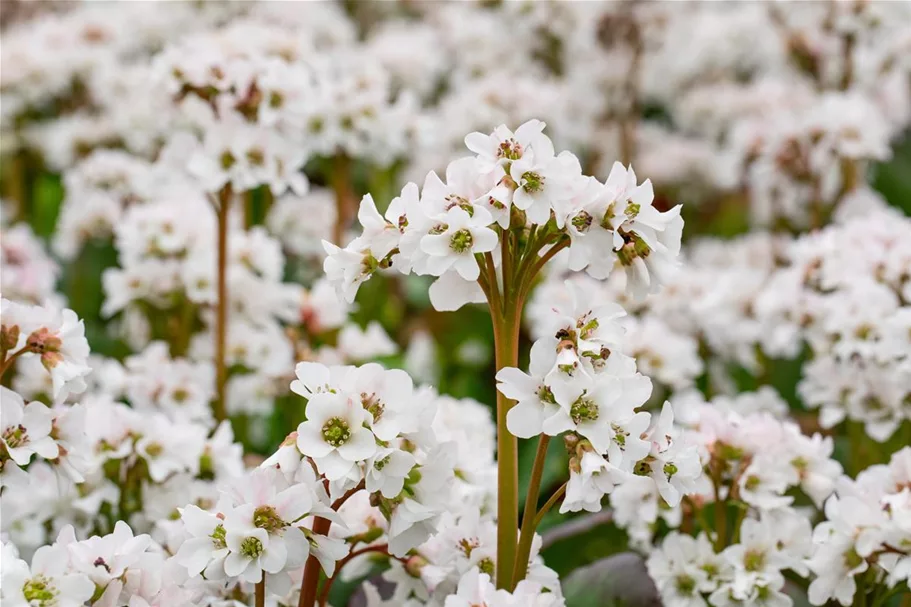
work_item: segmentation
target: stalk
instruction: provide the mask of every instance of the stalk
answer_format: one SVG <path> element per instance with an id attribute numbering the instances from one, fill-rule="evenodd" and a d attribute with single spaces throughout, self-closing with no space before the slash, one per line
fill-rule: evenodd
<path id="1" fill-rule="evenodd" d="M 522 519 L 522 524 L 514 570 L 513 587 L 525 577 L 536 527 L 535 521 L 536 517 L 538 497 L 550 438 L 543 433 L 539 440 L 530 481 L 527 492 Z"/>
<path id="2" fill-rule="evenodd" d="M 517 439 L 507 429 L 506 417 L 510 408 L 516 404 L 497 391 L 497 414 L 498 518 L 496 584 L 498 588 L 512 589 L 518 538 L 518 454 Z M 519 281 L 510 273 L 503 272 L 503 288 L 501 294 L 492 257 L 489 253 L 477 260 L 482 269 L 480 282 L 488 300 L 494 332 L 496 373 L 502 368 L 518 366 L 519 325 L 521 317 L 521 303 L 518 296 Z M 514 267 L 509 258 L 514 252 L 504 243 L 502 268 Z"/>
<path id="3" fill-rule="evenodd" d="M 227 306 L 228 302 L 227 281 L 228 235 L 228 219 L 232 194 L 231 187 L 229 183 L 219 191 L 218 224 L 217 293 L 215 339 L 216 398 L 213 404 L 213 413 L 217 421 L 223 421 L 226 417 L 225 389 L 227 378 L 226 355 L 227 325 Z"/>
<path id="4" fill-rule="evenodd" d="M 320 575 L 320 564 L 317 558 L 311 553 L 306 560 L 298 606 L 299 607 L 314 607 L 317 597 L 317 592 Z M 327 535 L 331 524 L 330 520 L 319 517 L 315 517 L 312 530 L 314 534 Z"/>
<path id="5" fill-rule="evenodd" d="M 351 159 L 343 153 L 339 152 L 334 158 L 331 176 L 331 183 L 336 196 L 336 220 L 333 232 L 333 242 L 339 246 L 344 246 L 345 231 L 349 227 L 357 212 L 356 195 L 351 186 Z"/>
<path id="6" fill-rule="evenodd" d="M 265 607 L 265 573 L 264 571 L 262 581 L 256 583 L 255 588 L 255 607 Z"/>

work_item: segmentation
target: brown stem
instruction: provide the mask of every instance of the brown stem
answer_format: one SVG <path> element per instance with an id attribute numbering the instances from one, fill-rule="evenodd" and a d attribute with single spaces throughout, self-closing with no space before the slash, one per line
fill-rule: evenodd
<path id="1" fill-rule="evenodd" d="M 344 233 L 350 225 L 356 213 L 356 196 L 351 186 L 351 159 L 345 154 L 340 152 L 334 157 L 331 181 L 336 197 L 336 208 L 337 214 L 333 234 L 334 243 L 339 246 L 343 246 Z"/>
<path id="2" fill-rule="evenodd" d="M 542 507 L 535 516 L 534 523 L 535 529 L 539 526 L 544 517 L 547 513 L 565 493 L 567 488 L 567 483 L 563 483 L 555 492 Z"/>
<path id="3" fill-rule="evenodd" d="M 312 607 L 316 601 L 318 585 L 320 574 L 320 564 L 317 558 L 311 552 L 305 564 L 298 607 Z M 318 535 L 327 535 L 331 526 L 331 521 L 321 517 L 314 517 L 312 532 Z M 332 509 L 336 511 L 353 495 L 364 488 L 364 481 L 361 481 L 357 486 L 347 492 L 332 504 Z M 329 591 L 325 591 L 327 597 Z"/>
<path id="4" fill-rule="evenodd" d="M 331 507 L 333 511 L 338 511 L 341 506 L 352 496 L 365 488 L 365 482 L 363 479 L 358 485 L 353 488 L 349 490 L 342 496 L 334 502 Z"/>
<path id="5" fill-rule="evenodd" d="M 1 380 L 6 371 L 10 368 L 18 357 L 26 353 L 31 351 L 31 349 L 27 347 L 23 347 L 23 348 L 16 352 L 8 358 L 4 358 L 3 362 L 0 365 L 0 380 Z"/>
<path id="6" fill-rule="evenodd" d="M 328 604 L 328 600 L 332 585 L 340 573 L 342 568 L 350 561 L 356 557 L 366 553 L 375 552 L 394 558 L 388 552 L 388 544 L 369 546 L 351 552 L 337 563 L 335 571 L 332 576 L 327 579 L 320 593 L 318 602 L 320 607 L 324 607 Z M 403 562 L 405 559 L 397 559 Z"/>
<path id="7" fill-rule="evenodd" d="M 311 553 L 306 561 L 304 570 L 298 607 L 313 607 L 316 601 L 318 584 L 320 576 L 320 564 L 317 558 Z M 315 517 L 312 530 L 314 534 L 323 535 L 327 535 L 331 524 L 330 520 L 320 517 Z"/>
<path id="8" fill-rule="evenodd" d="M 255 607 L 265 607 L 265 573 L 263 573 L 263 580 L 255 584 Z"/>
<path id="9" fill-rule="evenodd" d="M 227 312 L 228 300 L 227 277 L 228 241 L 228 224 L 230 205 L 232 194 L 231 185 L 227 184 L 219 191 L 218 220 L 217 293 L 215 339 L 216 397 L 213 406 L 213 414 L 218 422 L 226 419 L 225 387 L 227 380 L 226 353 L 227 331 Z"/>

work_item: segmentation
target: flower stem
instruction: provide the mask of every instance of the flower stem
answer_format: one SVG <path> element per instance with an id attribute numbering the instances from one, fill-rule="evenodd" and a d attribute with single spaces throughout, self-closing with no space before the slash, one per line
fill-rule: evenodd
<path id="1" fill-rule="evenodd" d="M 305 564 L 298 607 L 311 607 L 316 603 L 317 590 L 320 574 L 320 563 L 312 551 Z M 320 517 L 315 517 L 312 530 L 314 534 L 327 535 L 331 524 L 330 520 Z"/>
<path id="2" fill-rule="evenodd" d="M 506 420 L 508 412 L 515 403 L 498 392 L 497 399 L 498 510 L 497 571 L 497 587 L 511 589 L 515 563 L 518 535 L 518 459 L 517 438 L 507 430 Z M 515 307 L 502 311 L 491 306 L 493 321 L 497 372 L 506 367 L 518 367 L 519 324 L 521 316 L 521 304 L 517 303 Z M 504 292 L 507 292 L 511 285 L 504 284 Z M 491 276 L 492 281 L 496 280 L 496 276 Z"/>
<path id="3" fill-rule="evenodd" d="M 228 303 L 227 282 L 228 235 L 228 219 L 232 194 L 231 187 L 229 183 L 219 191 L 218 220 L 217 292 L 215 339 L 216 397 L 213 406 L 213 413 L 217 421 L 223 421 L 226 417 L 225 389 L 227 378 L 226 355 L 227 329 L 227 307 Z"/>
<path id="4" fill-rule="evenodd" d="M 319 606 L 324 607 L 328 605 L 328 601 L 332 585 L 345 565 L 354 558 L 363 554 L 373 552 L 392 557 L 388 552 L 388 545 L 384 544 L 363 547 L 365 548 L 354 550 L 344 557 L 336 564 L 336 568 L 334 573 L 324 584 L 319 596 Z M 399 560 L 404 562 L 403 558 Z"/>
<path id="5" fill-rule="evenodd" d="M 0 380 L 3 376 L 8 369 L 13 366 L 13 364 L 18 357 L 26 353 L 31 351 L 28 347 L 24 347 L 12 355 L 7 358 L 5 351 L 2 363 L 0 363 Z"/>
<path id="6" fill-rule="evenodd" d="M 513 587 L 525 577 L 536 527 L 535 522 L 538 498 L 550 437 L 542 433 L 539 440 L 525 502 L 513 578 Z"/>
<path id="7" fill-rule="evenodd" d="M 357 212 L 356 196 L 351 186 L 351 159 L 343 153 L 339 152 L 333 159 L 331 178 L 331 183 L 336 196 L 336 219 L 333 234 L 333 240 L 336 245 L 343 246 L 345 233 Z"/>
<path id="8" fill-rule="evenodd" d="M 255 607 L 265 607 L 265 573 L 263 573 L 263 580 L 255 584 Z"/>
<path id="9" fill-rule="evenodd" d="M 566 493 L 567 483 L 563 483 L 540 509 L 534 519 L 534 527 L 537 528 L 547 513 L 557 502 Z"/>
<path id="10" fill-rule="evenodd" d="M 318 585 L 320 574 L 320 563 L 312 551 L 305 564 L 298 607 L 311 607 L 316 603 Z M 319 535 L 328 535 L 332 522 L 322 517 L 314 517 L 312 532 Z M 332 509 L 336 511 L 353 495 L 363 489 L 365 481 L 361 481 L 357 486 L 347 492 L 332 504 Z M 325 590 L 326 596 L 328 596 L 328 590 Z"/>

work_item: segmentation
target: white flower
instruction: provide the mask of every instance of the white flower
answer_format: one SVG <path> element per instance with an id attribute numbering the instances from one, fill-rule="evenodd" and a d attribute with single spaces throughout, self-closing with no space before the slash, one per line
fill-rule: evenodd
<path id="1" fill-rule="evenodd" d="M 36 401 L 25 405 L 23 399 L 16 393 L 4 387 L 0 387 L 0 439 L 4 448 L 4 453 L 16 463 L 21 466 L 28 464 L 33 454 L 48 459 L 57 458 L 59 451 L 58 446 L 51 436 L 53 413 L 42 403 Z"/>
<path id="2" fill-rule="evenodd" d="M 3 604 L 18 607 L 48 606 L 65 607 L 79 607 L 92 597 L 95 591 L 95 587 L 91 580 L 85 575 L 69 570 L 68 557 L 65 548 L 54 546 L 41 546 L 33 556 L 30 568 L 21 561 L 17 564 L 11 563 L 5 553 L 2 569 L 2 592 Z"/>
<path id="3" fill-rule="evenodd" d="M 3 325 L 8 328 L 17 327 L 19 339 L 17 344 L 10 352 L 26 347 L 27 356 L 37 356 L 50 374 L 53 386 L 53 398 L 57 401 L 63 401 L 69 393 L 80 393 L 86 389 L 85 377 L 90 371 L 87 362 L 89 351 L 89 346 L 84 334 L 84 324 L 71 309 L 60 310 L 52 307 L 28 306 L 19 305 L 4 299 L 3 316 Z"/>
<path id="4" fill-rule="evenodd" d="M 319 393 L 311 396 L 307 406 L 307 420 L 298 426 L 297 446 L 302 454 L 312 457 L 320 471 L 331 481 L 338 480 L 346 476 L 356 464 L 373 456 L 377 448 L 376 439 L 369 427 L 369 414 L 360 403 L 342 393 Z"/>
<path id="5" fill-rule="evenodd" d="M 570 479 L 567 484 L 565 497 L 560 507 L 560 513 L 579 511 L 583 509 L 590 512 L 599 512 L 601 508 L 601 499 L 612 491 L 615 485 L 623 481 L 628 475 L 611 464 L 600 455 L 592 451 L 585 451 L 578 463 L 578 470 L 571 469 Z"/>
<path id="6" fill-rule="evenodd" d="M 651 554 L 646 562 L 649 574 L 655 582 L 665 604 L 683 607 L 703 607 L 707 604 L 702 594 L 715 591 L 724 568 L 704 533 L 695 538 L 674 531 L 665 538 L 660 547 Z"/>
<path id="7" fill-rule="evenodd" d="M 509 591 L 496 588 L 488 574 L 480 572 L 478 568 L 474 568 L 463 574 L 459 581 L 457 593 L 446 598 L 444 607 L 473 607 L 479 605 L 484 605 L 490 607 L 507 607 L 512 602 Z"/>
<path id="8" fill-rule="evenodd" d="M 70 560 L 76 570 L 88 576 L 97 588 L 104 588 L 102 595 L 94 604 L 108 606 L 126 603 L 140 586 L 145 578 L 155 575 L 156 559 L 146 557 L 151 554 L 148 550 L 151 545 L 151 538 L 145 534 L 134 536 L 132 529 L 124 521 L 117 521 L 113 533 L 102 537 L 94 536 L 78 543 L 75 539 L 73 528 L 68 526 L 62 530 L 56 544 L 66 547 L 69 553 Z"/>
<path id="9" fill-rule="evenodd" d="M 651 477 L 655 482 L 662 498 L 672 507 L 677 506 L 684 495 L 694 492 L 697 480 L 702 474 L 702 468 L 697 450 L 679 439 L 679 432 L 673 427 L 673 410 L 670 403 L 665 402 L 660 415 L 648 433 L 648 439 L 651 444 L 649 456 L 636 464 L 635 473 Z"/>
<path id="10" fill-rule="evenodd" d="M 394 499 L 401 493 L 406 478 L 414 466 L 416 461 L 413 455 L 405 451 L 389 448 L 380 448 L 367 464 L 366 483 L 366 488 L 371 493 L 379 491 L 385 498 Z"/>
<path id="11" fill-rule="evenodd" d="M 529 222 L 541 225 L 546 224 L 553 211 L 558 228 L 562 228 L 569 210 L 568 205 L 575 194 L 587 181 L 582 179 L 580 162 L 573 154 L 567 151 L 555 156 L 553 145 L 547 136 L 540 134 L 532 140 L 531 149 L 510 164 L 509 173 L 516 186 L 513 196 L 513 204 L 519 209 L 525 211 Z"/>
<path id="12" fill-rule="evenodd" d="M 556 402 L 560 405 L 560 409 L 555 415 L 544 422 L 544 432 L 552 436 L 572 430 L 587 438 L 599 453 L 616 453 L 611 458 L 618 467 L 622 467 L 622 452 L 631 448 L 635 452 L 634 444 L 638 441 L 638 434 L 632 434 L 625 426 L 637 427 L 647 423 L 648 413 L 633 411 L 645 403 L 651 392 L 651 381 L 642 375 L 620 378 L 603 374 L 592 377 L 585 373 L 578 373 L 571 381 L 555 383 L 551 387 Z M 630 445 L 626 444 L 629 437 Z"/>
<path id="13" fill-rule="evenodd" d="M 493 220 L 485 209 L 475 208 L 471 215 L 459 206 L 454 206 L 440 219 L 443 223 L 439 232 L 425 235 L 421 240 L 421 248 L 428 256 L 426 262 L 427 272 L 435 276 L 440 276 L 453 268 L 464 280 L 471 281 L 478 280 L 480 269 L 474 255 L 493 251 L 498 241 L 497 234 L 488 227 Z"/>
<path id="14" fill-rule="evenodd" d="M 496 127 L 492 134 L 473 132 L 467 135 L 464 140 L 466 147 L 477 155 L 476 159 L 481 172 L 486 173 L 494 171 L 499 167 L 503 167 L 522 157 L 527 149 L 541 136 L 546 125 L 541 121 L 532 119 L 519 126 L 514 133 L 504 125 Z"/>
<path id="15" fill-rule="evenodd" d="M 190 536 L 181 545 L 175 557 L 178 563 L 186 568 L 190 576 L 195 576 L 205 572 L 206 579 L 219 579 L 224 577 L 224 560 L 228 553 L 225 535 L 224 520 L 215 514 L 205 511 L 194 505 L 189 505 L 179 510 L 186 531 Z"/>
<path id="16" fill-rule="evenodd" d="M 507 413 L 507 427 L 510 432 L 520 438 L 529 438 L 542 433 L 544 422 L 559 412 L 559 407 L 550 388 L 545 382 L 545 376 L 553 369 L 556 358 L 553 350 L 545 340 L 538 340 L 532 346 L 530 354 L 529 374 L 512 367 L 506 367 L 497 372 L 496 378 L 498 382 L 497 389 L 506 397 L 518 402 Z"/>
<path id="17" fill-rule="evenodd" d="M 250 583 L 257 583 L 262 580 L 263 572 L 276 573 L 284 569 L 287 559 L 287 550 L 284 542 L 273 541 L 266 530 L 254 526 L 251 521 L 243 520 L 239 517 L 232 517 L 232 521 L 225 521 L 225 542 L 229 550 L 224 562 L 224 572 L 229 577 L 235 577 Z"/>

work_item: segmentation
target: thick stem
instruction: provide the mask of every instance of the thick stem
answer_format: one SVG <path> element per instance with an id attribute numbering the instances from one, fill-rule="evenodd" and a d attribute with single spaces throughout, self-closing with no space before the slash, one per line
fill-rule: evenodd
<path id="1" fill-rule="evenodd" d="M 263 573 L 263 580 L 255 584 L 255 607 L 265 607 L 265 573 Z"/>
<path id="2" fill-rule="evenodd" d="M 215 339 L 216 398 L 213 405 L 213 413 L 217 421 L 223 421 L 226 417 L 225 387 L 227 380 L 226 353 L 227 331 L 227 311 L 228 301 L 227 278 L 228 240 L 228 223 L 232 191 L 229 183 L 219 192 L 218 219 L 217 290 Z"/>
<path id="3" fill-rule="evenodd" d="M 498 471 L 498 529 L 497 552 L 497 587 L 511 589 L 515 563 L 518 535 L 518 459 L 517 438 L 507 430 L 506 418 L 509 410 L 516 404 L 498 391 L 497 396 L 497 449 Z M 497 306 L 491 305 L 491 314 L 493 319 L 497 372 L 506 367 L 518 367 L 518 355 L 519 327 L 521 315 L 521 301 L 503 311 Z M 504 294 L 514 286 L 504 277 Z M 496 275 L 487 277 L 495 284 Z"/>
<path id="4" fill-rule="evenodd" d="M 506 419 L 508 412 L 515 403 L 498 392 L 497 397 L 497 426 L 498 430 L 497 443 L 498 471 L 498 537 L 497 560 L 497 588 L 510 588 L 515 564 L 518 529 L 518 467 L 517 440 L 507 429 Z M 505 318 L 499 320 L 502 326 L 495 330 L 496 352 L 496 366 L 498 372 L 501 368 L 518 366 L 518 324 L 515 311 L 510 311 Z"/>
<path id="5" fill-rule="evenodd" d="M 298 607 L 313 607 L 316 601 L 319 578 L 320 578 L 320 564 L 317 558 L 311 552 L 305 564 L 303 577 Z M 314 534 L 327 535 L 332 521 L 319 517 L 315 517 L 312 530 Z"/>
<path id="6" fill-rule="evenodd" d="M 320 571 L 320 564 L 318 560 L 311 552 L 305 564 L 298 607 L 312 607 L 316 601 Z M 315 517 L 312 530 L 314 534 L 323 535 L 328 535 L 332 522 L 322 517 Z M 332 504 L 332 509 L 336 511 L 353 495 L 363 489 L 365 481 L 361 481 L 357 486 L 347 492 Z"/>
<path id="7" fill-rule="evenodd" d="M 539 439 L 535 458 L 526 497 L 522 519 L 521 531 L 518 546 L 513 579 L 513 587 L 525 577 L 536 527 L 534 523 L 536 516 L 538 497 L 550 438 L 543 433 Z"/>

